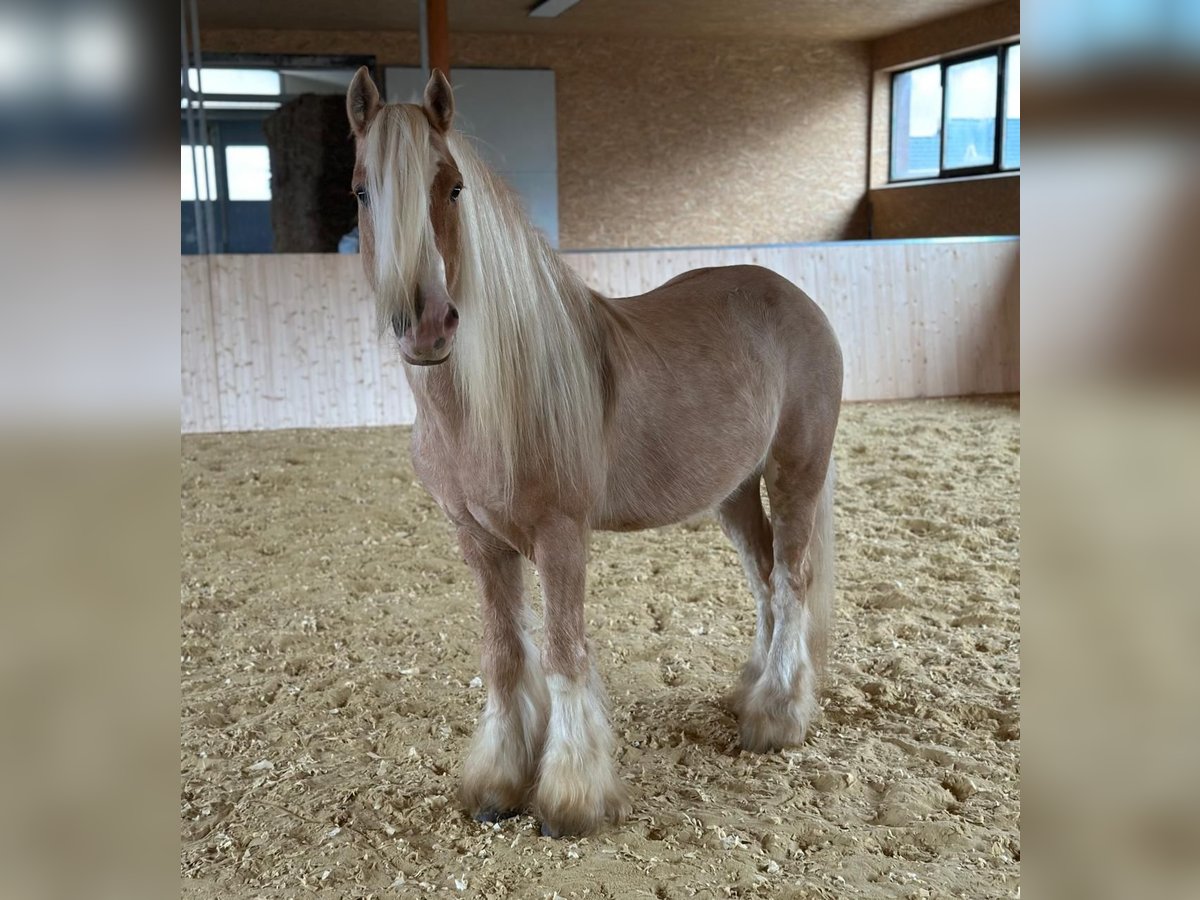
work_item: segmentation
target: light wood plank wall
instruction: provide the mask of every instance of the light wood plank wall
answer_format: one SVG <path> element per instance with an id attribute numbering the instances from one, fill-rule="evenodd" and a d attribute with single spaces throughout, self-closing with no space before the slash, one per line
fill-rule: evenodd
<path id="1" fill-rule="evenodd" d="M 777 246 L 581 252 L 563 254 L 592 287 L 609 296 L 631 296 L 645 291 L 682 272 L 704 266 L 753 263 L 773 269 L 802 287 L 828 314 L 842 342 L 846 367 L 845 399 L 855 401 L 1019 391 L 1019 243 L 1017 239 L 948 239 L 933 241 L 882 241 Z M 186 256 L 182 263 L 182 431 L 199 432 L 411 423 L 416 410 L 393 342 L 376 337 L 372 301 L 357 255 Z"/>

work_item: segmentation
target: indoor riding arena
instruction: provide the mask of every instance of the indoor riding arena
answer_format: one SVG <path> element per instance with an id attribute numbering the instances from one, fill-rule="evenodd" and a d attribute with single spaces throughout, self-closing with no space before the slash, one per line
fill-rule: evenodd
<path id="1" fill-rule="evenodd" d="M 439 896 L 539 898 L 998 898 L 1020 896 L 1020 394 L 1019 350 L 1020 4 L 971 0 L 745 2 L 597 0 L 362 0 L 331 2 L 200 0 L 184 14 L 181 113 L 182 326 L 181 895 L 191 898 L 378 898 Z M 477 821 L 462 799 L 463 769 L 490 696 L 480 595 L 451 521 L 413 468 L 413 427 L 431 402 L 394 323 L 381 330 L 368 254 L 387 250 L 363 236 L 347 92 L 364 65 L 384 104 L 418 102 L 434 68 L 450 77 L 456 128 L 511 187 L 528 220 L 588 287 L 607 298 L 637 297 L 690 270 L 746 264 L 769 268 L 801 288 L 824 312 L 842 349 L 842 406 L 833 445 L 835 608 L 818 706 L 802 744 L 760 754 L 742 749 L 734 688 L 756 642 L 756 604 L 737 549 L 710 508 L 660 528 L 592 533 L 583 612 L 590 659 L 605 688 L 616 775 L 628 793 L 629 815 L 583 834 L 548 835 L 534 805 L 495 821 Z M 537 568 L 524 562 L 536 644 L 547 612 Z M 716 318 L 699 352 L 719 360 L 725 341 Z M 467 333 L 472 307 L 442 271 Z"/>

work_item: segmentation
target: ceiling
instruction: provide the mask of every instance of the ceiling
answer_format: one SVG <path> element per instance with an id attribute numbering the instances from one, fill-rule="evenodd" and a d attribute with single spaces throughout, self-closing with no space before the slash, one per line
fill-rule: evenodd
<path id="1" fill-rule="evenodd" d="M 821 41 L 844 40 L 869 40 L 954 13 L 988 5 L 996 0 L 583 0 L 554 19 L 530 18 L 527 14 L 535 0 L 448 0 L 451 32 L 585 34 L 622 36 L 776 38 Z M 290 30 L 371 30 L 416 31 L 419 25 L 419 0 L 197 0 L 201 28 L 244 28 Z"/>

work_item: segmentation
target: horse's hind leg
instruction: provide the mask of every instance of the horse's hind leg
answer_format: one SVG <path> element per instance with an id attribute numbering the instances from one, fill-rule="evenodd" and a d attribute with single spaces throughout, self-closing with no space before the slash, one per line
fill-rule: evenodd
<path id="1" fill-rule="evenodd" d="M 766 473 L 773 533 L 773 565 L 770 579 L 773 632 L 766 660 L 758 679 L 743 692 L 739 712 L 739 729 L 742 746 L 750 751 L 763 752 L 802 743 L 817 706 L 817 683 L 823 669 L 833 599 L 832 504 L 833 474 L 827 447 L 822 452 L 793 454 L 773 447 Z"/>
<path id="2" fill-rule="evenodd" d="M 739 717 L 747 694 L 759 679 L 766 665 L 774 626 L 774 616 L 771 606 L 770 578 L 773 565 L 773 545 L 771 525 L 764 512 L 760 494 L 761 473 L 756 472 L 733 492 L 718 508 L 718 519 L 723 531 L 739 553 L 757 609 L 757 625 L 751 655 L 743 669 L 738 686 L 730 700 Z"/>
<path id="3" fill-rule="evenodd" d="M 483 626 L 482 670 L 487 689 L 486 703 L 465 765 L 461 798 L 469 813 L 480 821 L 493 821 L 520 812 L 533 785 L 545 731 L 549 701 L 536 647 L 530 642 L 528 614 L 523 587 L 523 559 L 514 551 L 482 533 L 460 528 L 459 541 L 465 560 L 475 576 L 480 591 Z"/>

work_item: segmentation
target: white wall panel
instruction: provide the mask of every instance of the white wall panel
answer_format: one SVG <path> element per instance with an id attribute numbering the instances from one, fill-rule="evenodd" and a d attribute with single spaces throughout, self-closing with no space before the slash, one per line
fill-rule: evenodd
<path id="1" fill-rule="evenodd" d="M 613 297 L 641 294 L 679 273 L 703 266 L 751 263 L 767 266 L 798 284 L 826 310 L 842 342 L 846 366 L 845 399 L 876 400 L 1019 391 L 1019 242 L 1015 239 L 966 239 L 564 253 L 563 257 L 596 289 Z M 190 256 L 182 259 L 182 430 L 189 432 L 411 423 L 415 409 L 392 338 L 375 335 L 373 302 L 357 255 Z"/>

